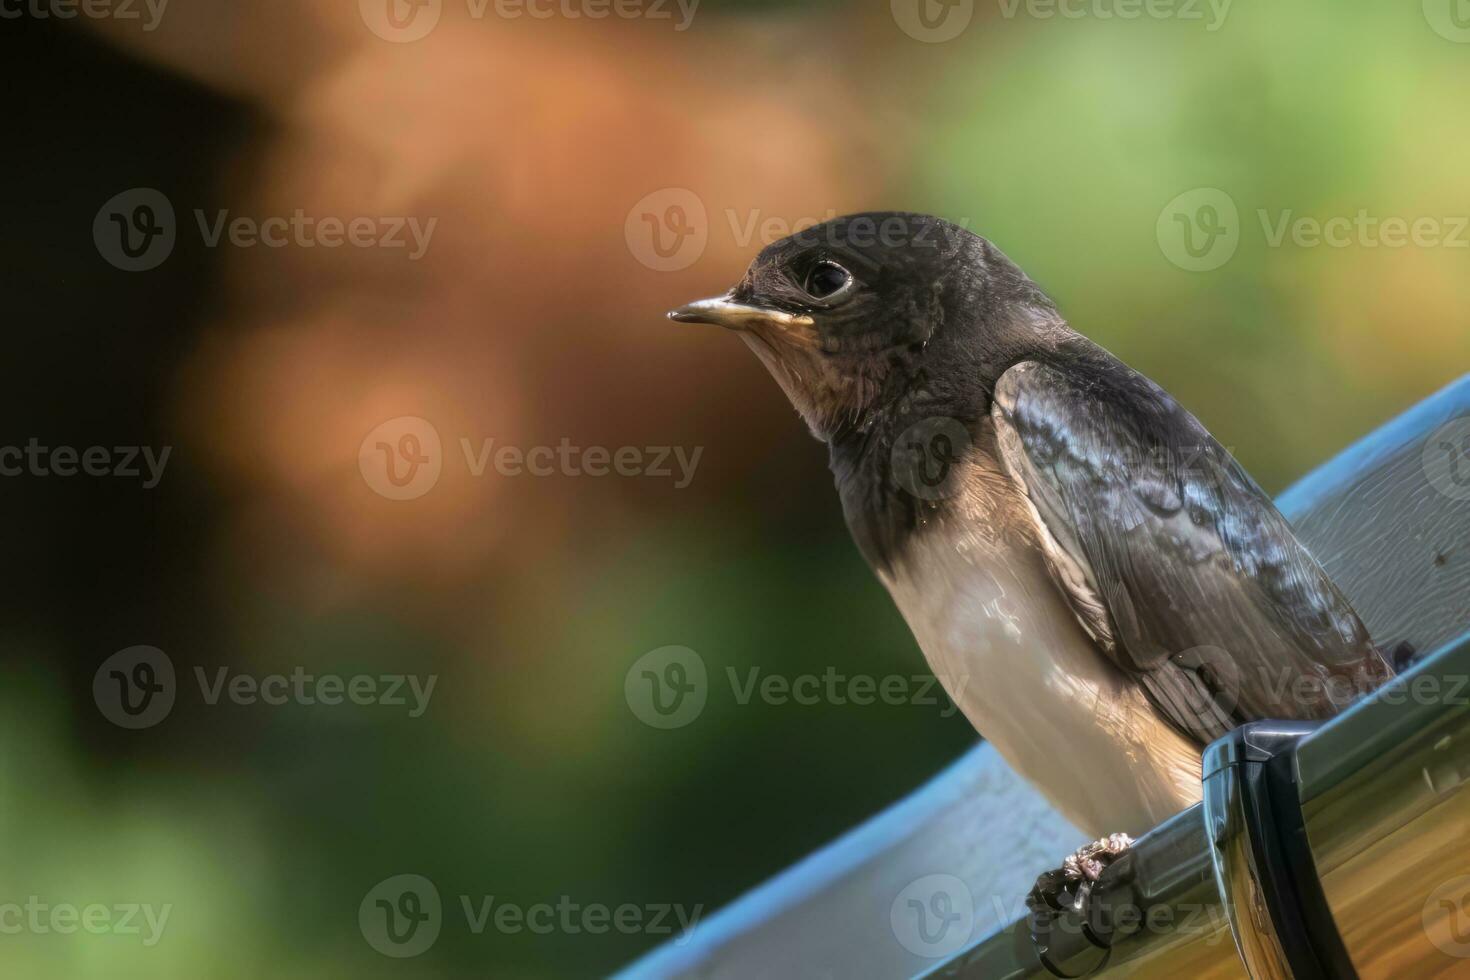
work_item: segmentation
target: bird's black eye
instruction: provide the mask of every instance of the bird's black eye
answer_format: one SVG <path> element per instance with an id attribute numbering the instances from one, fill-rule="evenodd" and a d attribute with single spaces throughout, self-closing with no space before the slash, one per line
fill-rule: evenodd
<path id="1" fill-rule="evenodd" d="M 814 265 L 807 274 L 804 286 L 805 291 L 814 298 L 821 299 L 829 298 L 843 289 L 853 280 L 849 272 L 832 261 L 821 261 Z"/>

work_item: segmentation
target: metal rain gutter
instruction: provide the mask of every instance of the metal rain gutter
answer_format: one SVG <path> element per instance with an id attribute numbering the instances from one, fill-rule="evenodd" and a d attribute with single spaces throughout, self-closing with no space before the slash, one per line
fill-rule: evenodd
<path id="1" fill-rule="evenodd" d="M 1106 870 L 1081 914 L 1065 913 L 1047 924 L 1019 918 L 923 976 L 974 980 L 1104 977 L 1336 978 L 1402 976 L 1431 977 L 1470 971 L 1470 728 L 1470 634 L 1465 634 L 1343 713 L 1316 728 L 1299 723 L 1265 722 L 1243 727 L 1209 746 L 1203 755 L 1204 800 L 1141 837 L 1127 855 Z"/>

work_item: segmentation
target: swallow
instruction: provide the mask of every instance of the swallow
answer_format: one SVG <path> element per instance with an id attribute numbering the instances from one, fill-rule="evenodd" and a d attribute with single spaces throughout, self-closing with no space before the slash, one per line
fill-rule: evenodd
<path id="1" fill-rule="evenodd" d="M 1200 800 L 1200 751 L 1211 740 L 1252 719 L 1326 719 L 1394 674 L 1357 615 L 1264 492 L 1201 423 L 1163 389 L 1072 328 L 1042 289 L 990 242 L 955 224 L 921 214 L 884 212 L 845 216 L 766 246 L 728 293 L 669 312 L 674 321 L 718 325 L 736 332 L 767 368 L 815 437 L 825 444 L 847 525 L 859 549 L 902 613 L 931 668 L 978 731 L 1073 824 L 1101 841 L 1076 857 L 1095 877 L 1097 858 L 1115 855 L 1136 835 Z"/>

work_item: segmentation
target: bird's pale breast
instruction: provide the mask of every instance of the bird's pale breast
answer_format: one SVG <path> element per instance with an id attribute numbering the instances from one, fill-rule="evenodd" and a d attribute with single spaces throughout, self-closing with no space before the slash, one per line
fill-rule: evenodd
<path id="1" fill-rule="evenodd" d="M 1064 815 L 1088 834 L 1141 833 L 1200 799 L 1199 750 L 1157 714 L 1140 688 L 1094 647 L 1052 580 L 1023 500 L 995 461 L 992 431 L 987 424 L 955 484 L 956 492 L 907 542 L 904 552 L 882 578 L 942 684 L 969 719 L 1021 775 L 1039 788 Z"/>

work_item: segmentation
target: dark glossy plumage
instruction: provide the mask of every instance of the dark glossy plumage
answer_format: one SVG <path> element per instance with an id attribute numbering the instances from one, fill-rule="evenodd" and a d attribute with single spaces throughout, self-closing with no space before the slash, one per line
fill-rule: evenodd
<path id="1" fill-rule="evenodd" d="M 1007 470 L 1023 486 L 1052 542 L 1055 565 L 1075 562 L 1077 575 L 1057 575 L 1074 609 L 1103 650 L 1141 682 L 1160 711 L 1178 728 L 1204 743 L 1253 718 L 1326 718 L 1391 675 L 1360 620 L 1263 491 L 1201 425 L 1161 388 L 1096 348 L 1059 363 L 1022 362 L 1003 374 L 996 388 L 994 417 Z"/>

